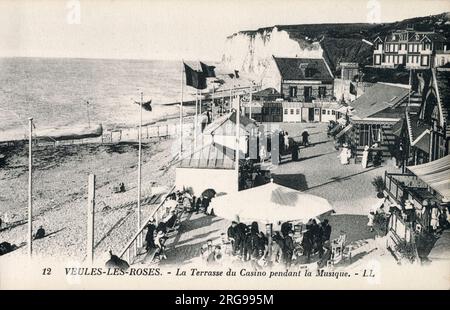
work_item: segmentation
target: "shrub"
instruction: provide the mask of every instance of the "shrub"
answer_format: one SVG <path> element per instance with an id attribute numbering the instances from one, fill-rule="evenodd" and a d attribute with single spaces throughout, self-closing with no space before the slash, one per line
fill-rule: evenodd
<path id="1" fill-rule="evenodd" d="M 377 176 L 371 182 L 378 194 L 379 193 L 383 193 L 383 191 L 385 187 L 385 183 L 383 177 L 379 176 Z"/>

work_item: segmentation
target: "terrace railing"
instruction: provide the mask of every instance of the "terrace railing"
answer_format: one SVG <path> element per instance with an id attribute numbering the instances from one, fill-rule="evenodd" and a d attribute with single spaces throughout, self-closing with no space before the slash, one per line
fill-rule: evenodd
<path id="1" fill-rule="evenodd" d="M 165 208 L 165 204 L 168 199 L 169 195 L 173 193 L 175 186 L 173 186 L 164 197 L 162 200 L 149 216 L 148 219 L 147 217 L 138 231 L 119 254 L 119 257 L 125 259 L 130 265 L 134 263 L 135 258 L 139 255 L 139 251 L 143 245 L 145 237 L 144 230 L 152 218 L 158 223 L 167 215 L 167 209 Z"/>
<path id="2" fill-rule="evenodd" d="M 413 174 L 389 173 L 386 171 L 384 176 L 385 188 L 388 195 L 396 201 L 396 203 L 400 204 L 402 200 L 411 189 L 416 188 L 426 188 L 426 185 L 422 182 Z"/>

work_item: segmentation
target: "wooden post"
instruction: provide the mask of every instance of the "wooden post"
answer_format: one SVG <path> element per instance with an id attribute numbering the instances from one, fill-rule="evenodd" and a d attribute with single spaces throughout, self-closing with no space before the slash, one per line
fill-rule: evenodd
<path id="1" fill-rule="evenodd" d="M 29 166 L 28 189 L 28 254 L 30 259 L 32 256 L 33 228 L 32 221 L 33 212 L 32 205 L 32 166 L 33 162 L 32 157 L 32 145 L 33 123 L 33 118 L 30 117 L 29 120 Z"/>
<path id="2" fill-rule="evenodd" d="M 89 174 L 88 187 L 88 200 L 87 223 L 87 261 L 91 264 L 93 263 L 94 255 L 94 225 L 95 203 L 95 174 Z"/>

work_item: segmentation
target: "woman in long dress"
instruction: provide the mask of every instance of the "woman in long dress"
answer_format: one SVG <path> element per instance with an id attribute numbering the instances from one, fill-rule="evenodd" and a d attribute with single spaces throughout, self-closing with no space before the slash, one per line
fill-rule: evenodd
<path id="1" fill-rule="evenodd" d="M 351 153 L 350 149 L 349 149 L 347 144 L 344 144 L 343 148 L 342 148 L 341 152 L 338 156 L 339 159 L 340 157 L 340 162 L 342 165 L 346 165 L 349 164 L 349 158 L 351 157 Z"/>

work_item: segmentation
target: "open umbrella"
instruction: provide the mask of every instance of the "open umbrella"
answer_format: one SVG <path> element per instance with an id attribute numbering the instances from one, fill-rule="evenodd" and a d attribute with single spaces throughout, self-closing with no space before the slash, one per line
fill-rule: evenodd
<path id="1" fill-rule="evenodd" d="M 210 188 L 211 189 L 207 189 L 202 192 L 201 196 L 206 198 L 211 199 L 215 197 L 216 193 L 216 191 L 215 190 Z"/>
<path id="2" fill-rule="evenodd" d="M 309 219 L 319 217 L 334 212 L 332 207 L 326 199 L 316 196 L 308 194 L 286 187 L 271 182 L 261 186 L 215 198 L 211 203 L 211 207 L 216 215 L 233 221 L 237 215 L 242 222 L 249 222 L 253 221 L 269 223 L 274 223 L 280 221 L 296 221 L 307 222 Z"/>

